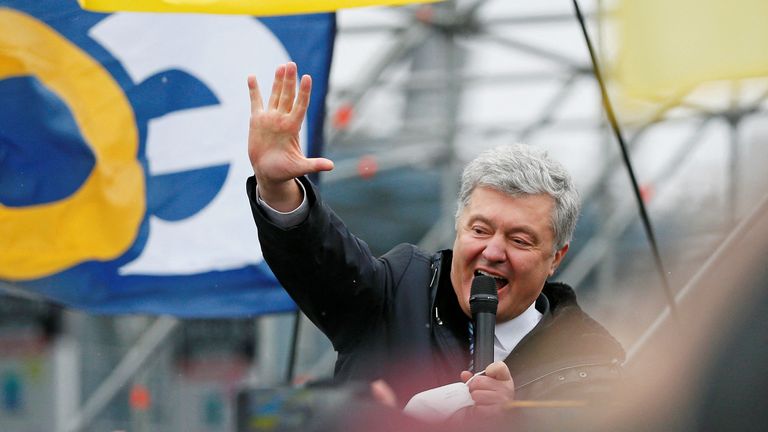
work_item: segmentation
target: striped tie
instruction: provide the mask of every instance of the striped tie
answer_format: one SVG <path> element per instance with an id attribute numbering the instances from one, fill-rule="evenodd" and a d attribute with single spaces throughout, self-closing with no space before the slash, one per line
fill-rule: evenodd
<path id="1" fill-rule="evenodd" d="M 468 370 L 475 373 L 474 368 L 474 326 L 472 321 L 469 321 L 468 327 L 469 335 L 469 345 L 470 357 Z"/>

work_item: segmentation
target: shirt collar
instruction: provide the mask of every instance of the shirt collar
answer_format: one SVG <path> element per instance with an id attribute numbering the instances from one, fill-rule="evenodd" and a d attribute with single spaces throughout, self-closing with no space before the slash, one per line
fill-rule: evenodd
<path id="1" fill-rule="evenodd" d="M 494 361 L 504 360 L 507 356 L 523 338 L 536 326 L 543 316 L 536 308 L 536 302 L 533 302 L 524 312 L 511 320 L 502 323 L 498 323 L 495 328 L 494 353 Z"/>

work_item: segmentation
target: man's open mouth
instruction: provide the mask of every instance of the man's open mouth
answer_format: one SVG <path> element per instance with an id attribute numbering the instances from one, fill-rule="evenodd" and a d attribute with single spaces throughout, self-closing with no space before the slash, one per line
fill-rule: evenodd
<path id="1" fill-rule="evenodd" d="M 504 278 L 485 272 L 481 270 L 476 270 L 473 276 L 477 276 L 482 275 L 492 277 L 495 281 L 497 290 L 499 290 L 506 286 L 508 283 L 508 279 Z"/>

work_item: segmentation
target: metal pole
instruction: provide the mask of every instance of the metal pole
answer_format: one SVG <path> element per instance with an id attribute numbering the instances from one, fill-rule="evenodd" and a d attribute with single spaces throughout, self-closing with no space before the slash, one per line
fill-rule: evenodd
<path id="1" fill-rule="evenodd" d="M 541 111 L 537 118 L 524 128 L 519 134 L 516 141 L 521 142 L 527 142 L 533 133 L 540 130 L 545 126 L 552 122 L 557 110 L 565 100 L 568 95 L 573 91 L 575 82 L 580 74 L 577 72 L 571 74 L 567 79 L 563 80 L 559 89 L 548 102 Z"/>
<path id="2" fill-rule="evenodd" d="M 429 34 L 429 30 L 423 25 L 414 21 L 407 29 L 398 42 L 392 45 L 389 49 L 384 51 L 371 64 L 367 71 L 363 72 L 357 86 L 345 95 L 347 104 L 354 107 L 371 88 L 373 83 L 377 81 L 388 65 L 402 58 L 427 38 Z M 344 131 L 330 128 L 327 137 L 327 142 L 332 143 L 336 141 Z"/>
<path id="3" fill-rule="evenodd" d="M 294 315 L 294 324 L 292 332 L 290 349 L 288 359 L 288 365 L 286 373 L 286 384 L 289 385 L 293 382 L 295 375 L 295 369 L 296 365 L 300 330 L 300 326 L 302 319 L 302 313 L 298 308 Z"/>
<path id="4" fill-rule="evenodd" d="M 96 417 L 129 381 L 151 358 L 153 354 L 157 353 L 169 336 L 177 329 L 180 324 L 179 320 L 171 317 L 161 317 L 156 319 L 127 353 L 112 372 L 100 385 L 88 399 L 80 410 L 68 421 L 63 429 L 64 432 L 78 432 L 86 429 Z"/>
<path id="5" fill-rule="evenodd" d="M 612 212 L 612 216 L 602 226 L 601 232 L 593 237 L 581 248 L 579 252 L 563 271 L 560 277 L 569 283 L 578 286 L 595 266 L 597 266 L 608 252 L 611 244 L 610 240 L 617 237 L 628 228 L 634 219 L 631 209 L 627 206 Z M 651 184 L 657 184 L 674 172 L 694 148 L 701 143 L 700 138 L 704 132 L 706 126 L 713 118 L 709 118 L 702 121 L 675 156 L 668 161 L 664 167 L 653 177 Z"/>
<path id="6" fill-rule="evenodd" d="M 70 416 L 74 416 L 77 411 L 81 393 L 80 377 L 82 370 L 78 355 L 79 348 L 78 343 L 78 338 L 69 332 L 64 332 L 56 337 L 53 353 L 54 376 L 55 378 L 53 390 L 55 401 L 55 427 L 54 432 L 64 432 L 64 424 Z M 70 322 L 76 318 L 72 314 L 64 313 L 63 318 L 66 330 L 71 328 Z"/>
<path id="7" fill-rule="evenodd" d="M 628 152 L 627 148 L 611 103 L 606 88 L 592 44 L 587 31 L 584 19 L 579 8 L 577 0 L 573 0 L 574 8 L 586 42 L 594 70 L 595 76 L 599 85 L 604 106 L 609 122 L 613 129 L 620 147 L 622 156 L 630 178 L 643 225 L 650 245 L 656 267 L 662 282 L 662 286 L 667 302 L 672 317 L 677 321 L 678 314 L 676 308 L 675 302 L 659 250 L 652 225 L 642 198 L 639 185 Z"/>
<path id="8" fill-rule="evenodd" d="M 765 216 L 768 211 L 768 195 L 765 195 L 751 213 L 735 228 L 731 232 L 716 250 L 682 289 L 677 294 L 675 299 L 677 303 L 681 303 L 687 298 L 695 293 L 696 288 L 712 276 L 708 274 L 715 266 L 726 260 L 728 255 L 743 242 L 745 237 Z M 627 364 L 633 362 L 637 355 L 651 340 L 655 336 L 662 331 L 670 318 L 670 310 L 667 306 L 663 311 L 627 352 Z"/>
<path id="9" fill-rule="evenodd" d="M 729 224 L 734 224 L 738 221 L 740 199 L 739 194 L 740 147 L 739 142 L 739 127 L 742 115 L 738 110 L 740 89 L 738 81 L 732 81 L 730 110 L 726 116 L 727 123 L 729 128 L 729 135 L 730 139 L 729 146 L 728 181 L 728 196 L 726 200 L 728 207 Z"/>

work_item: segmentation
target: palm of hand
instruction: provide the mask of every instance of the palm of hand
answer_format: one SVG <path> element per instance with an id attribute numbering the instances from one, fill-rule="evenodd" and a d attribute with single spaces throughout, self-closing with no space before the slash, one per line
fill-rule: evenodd
<path id="1" fill-rule="evenodd" d="M 298 136 L 300 129 L 300 124 L 293 121 L 290 114 L 286 114 L 275 110 L 257 112 L 252 115 L 249 134 L 249 158 L 260 182 L 277 183 L 295 178 L 306 174 L 306 159 L 301 150 Z"/>
<path id="2" fill-rule="evenodd" d="M 308 75 L 303 76 L 296 94 L 297 68 L 293 62 L 277 67 L 271 94 L 265 110 L 257 82 L 254 77 L 249 77 L 248 81 L 251 103 L 251 116 L 248 143 L 248 151 L 250 160 L 259 184 L 266 187 L 288 182 L 294 178 L 320 171 L 326 171 L 333 168 L 333 164 L 330 160 L 319 158 L 310 160 L 303 155 L 299 142 L 299 132 L 309 104 L 312 82 Z"/>

